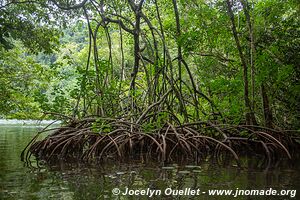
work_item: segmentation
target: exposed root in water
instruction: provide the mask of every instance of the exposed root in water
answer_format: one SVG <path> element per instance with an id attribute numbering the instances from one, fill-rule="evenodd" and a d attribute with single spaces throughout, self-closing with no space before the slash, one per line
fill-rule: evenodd
<path id="1" fill-rule="evenodd" d="M 209 154 L 214 155 L 217 159 L 221 159 L 225 155 L 235 159 L 239 166 L 239 155 L 250 152 L 254 154 L 264 155 L 269 164 L 280 156 L 284 156 L 292 160 L 293 149 L 297 149 L 299 144 L 285 132 L 256 126 L 244 126 L 220 125 L 209 122 L 197 122 L 180 125 L 175 125 L 171 123 L 166 123 L 158 128 L 147 131 L 143 124 L 132 123 L 123 119 L 115 119 L 94 117 L 90 117 L 80 120 L 73 120 L 68 124 L 59 128 L 49 129 L 45 129 L 37 134 L 27 146 L 22 153 L 22 160 L 28 161 L 32 154 L 39 159 L 49 161 L 57 159 L 80 159 L 84 161 L 104 161 L 108 159 L 116 160 L 120 161 L 128 159 L 139 159 L 142 161 L 149 159 L 161 162 L 186 161 L 199 161 L 204 158 Z M 45 138 L 38 141 L 38 136 L 43 132 L 52 132 Z"/>

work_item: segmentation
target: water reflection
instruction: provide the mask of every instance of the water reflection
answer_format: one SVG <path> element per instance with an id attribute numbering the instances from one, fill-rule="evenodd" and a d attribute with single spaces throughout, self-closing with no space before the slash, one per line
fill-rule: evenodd
<path id="1" fill-rule="evenodd" d="M 59 120 L 25 120 L 7 119 L 0 119 L 0 123 L 1 127 L 10 126 L 10 127 L 15 126 L 21 126 L 19 125 L 26 126 L 30 126 L 30 125 L 35 127 L 48 125 L 49 124 L 56 124 L 56 125 L 61 123 L 61 121 Z"/>
<path id="2" fill-rule="evenodd" d="M 133 162 L 125 164 L 123 163 L 111 163 L 103 165 L 97 165 L 91 166 L 81 163 L 68 164 L 63 162 L 59 162 L 51 166 L 44 166 L 40 168 L 30 168 L 25 166 L 20 160 L 20 154 L 23 149 L 35 134 L 38 128 L 15 126 L 14 127 L 4 126 L 0 127 L 0 199 L 65 199 L 77 199 L 150 199 L 145 196 L 115 196 L 111 193 L 113 188 L 118 188 L 123 192 L 127 189 L 146 189 L 159 190 L 163 191 L 167 188 L 178 189 L 184 189 L 189 188 L 204 191 L 211 189 L 266 189 L 270 188 L 277 189 L 298 189 L 300 185 L 299 163 L 295 163 L 291 166 L 284 163 L 268 170 L 256 168 L 250 160 L 243 160 L 244 168 L 238 168 L 232 165 L 220 166 L 216 165 L 213 160 L 209 160 L 197 165 L 186 164 L 182 165 L 174 164 L 170 164 L 163 166 L 159 163 L 152 163 L 144 164 Z M 210 196 L 206 194 L 198 196 L 155 196 L 151 198 L 152 199 L 232 199 L 232 196 Z M 234 199 L 289 199 L 289 197 L 244 196 L 240 196 Z"/>

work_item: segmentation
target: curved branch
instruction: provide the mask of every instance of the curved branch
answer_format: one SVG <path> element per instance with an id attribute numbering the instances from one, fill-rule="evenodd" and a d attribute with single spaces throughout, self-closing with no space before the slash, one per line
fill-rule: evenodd
<path id="1" fill-rule="evenodd" d="M 169 89 L 161 98 L 160 100 L 150 105 L 146 111 L 142 114 L 136 122 L 137 125 L 143 118 L 151 109 L 157 105 L 159 105 L 167 96 L 172 90 L 173 89 Z"/>
<path id="2" fill-rule="evenodd" d="M 103 17 L 103 21 L 105 22 L 109 22 L 119 24 L 123 30 L 124 30 L 129 33 L 133 35 L 134 34 L 134 30 L 131 29 L 126 26 L 125 25 L 123 22 L 123 21 L 115 19 L 112 19 L 107 17 Z"/>

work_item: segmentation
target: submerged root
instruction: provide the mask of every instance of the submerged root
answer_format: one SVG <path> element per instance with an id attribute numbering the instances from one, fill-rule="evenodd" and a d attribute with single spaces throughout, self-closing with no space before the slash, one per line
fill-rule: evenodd
<path id="1" fill-rule="evenodd" d="M 79 121 L 73 121 L 67 125 L 56 129 L 51 129 L 52 133 L 44 139 L 37 141 L 39 133 L 27 146 L 21 154 L 23 160 L 29 160 L 32 154 L 39 159 L 49 161 L 57 159 L 80 159 L 86 161 L 92 161 L 96 160 L 103 161 L 110 159 L 115 160 L 137 159 L 144 160 L 150 159 L 162 162 L 181 161 L 199 161 L 204 158 L 209 154 L 215 155 L 219 161 L 223 155 L 230 156 L 236 160 L 239 166 L 239 155 L 246 153 L 260 154 L 265 156 L 268 163 L 282 155 L 290 159 L 293 157 L 290 152 L 294 145 L 298 145 L 292 138 L 283 132 L 267 129 L 260 127 L 217 125 L 211 123 L 201 122 L 180 125 L 176 126 L 168 123 L 156 130 L 148 131 L 143 130 L 141 125 L 118 119 L 102 119 L 100 124 L 99 118 L 86 118 Z"/>

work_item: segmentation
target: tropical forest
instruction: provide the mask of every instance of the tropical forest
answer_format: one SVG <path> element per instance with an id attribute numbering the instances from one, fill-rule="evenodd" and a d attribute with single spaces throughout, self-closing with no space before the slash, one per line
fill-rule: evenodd
<path id="1" fill-rule="evenodd" d="M 294 163 L 299 160 L 300 132 L 300 5 L 298 0 L 0 0 L 0 120 L 45 120 L 50 122 L 34 132 L 21 144 L 17 153 L 18 160 L 31 168 L 33 160 L 48 167 L 58 163 L 84 163 L 90 165 L 100 165 L 132 162 L 163 166 L 164 170 L 170 170 L 168 164 L 181 163 L 192 163 L 196 165 L 213 159 L 214 165 L 229 165 L 242 169 L 252 158 L 263 168 L 271 168 L 281 162 Z M 291 185 L 297 189 L 299 181 Z M 6 189 L 0 185 L 0 192 Z"/>

